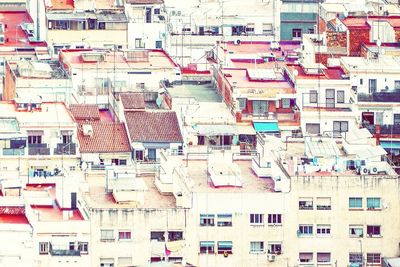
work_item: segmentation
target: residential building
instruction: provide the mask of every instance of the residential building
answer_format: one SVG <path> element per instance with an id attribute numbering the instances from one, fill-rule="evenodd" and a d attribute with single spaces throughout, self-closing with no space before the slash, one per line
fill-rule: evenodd
<path id="1" fill-rule="evenodd" d="M 125 6 L 125 12 L 127 15 L 128 23 L 128 49 L 165 49 L 167 34 L 167 14 L 165 10 L 164 1 L 161 0 L 147 1 L 128 0 Z"/>
<path id="2" fill-rule="evenodd" d="M 133 158 L 136 161 L 159 161 L 160 157 L 160 150 L 169 150 L 173 153 L 178 153 L 183 150 L 183 140 L 176 113 L 171 111 L 155 111 L 141 111 L 137 112 L 133 111 L 125 111 L 124 118 L 131 146 Z"/>
<path id="3" fill-rule="evenodd" d="M 287 64 L 283 73 L 295 87 L 297 99 L 296 103 L 300 110 L 301 122 L 302 131 L 304 135 L 324 135 L 335 136 L 343 134 L 353 129 L 358 127 L 353 112 L 353 104 L 355 101 L 355 94 L 351 87 L 350 80 L 341 67 L 326 67 L 320 63 L 301 63 L 300 65 L 294 64 Z"/>
<path id="4" fill-rule="evenodd" d="M 181 73 L 179 69 L 169 56 L 164 50 L 132 50 L 120 51 L 81 49 L 74 49 L 72 50 L 65 50 L 60 53 L 60 60 L 72 80 L 72 86 L 77 93 L 76 96 L 78 103 L 95 104 L 108 106 L 112 95 L 116 93 L 131 92 L 157 92 L 160 86 L 160 81 L 166 80 L 173 82 L 181 80 Z M 114 110 L 117 107 L 113 106 Z"/>
<path id="5" fill-rule="evenodd" d="M 64 102 L 68 104 L 77 101 L 72 98 L 72 86 L 71 79 L 58 61 L 36 61 L 32 60 L 28 61 L 24 60 L 15 62 L 11 61 L 6 61 L 3 96 L 3 100 L 9 101 L 18 98 L 39 98 L 44 102 Z"/>
<path id="6" fill-rule="evenodd" d="M 115 47 L 120 48 L 127 48 L 128 40 L 128 21 L 123 8 L 122 1 L 115 1 L 111 2 L 102 0 L 76 1 L 67 0 L 57 1 L 56 3 L 40 0 L 29 0 L 27 3 L 27 9 L 34 22 L 33 33 L 37 40 L 46 40 L 51 48 L 51 54 L 55 59 L 60 49 L 72 48 L 103 47 L 111 48 Z"/>
<path id="7" fill-rule="evenodd" d="M 81 169 L 97 170 L 95 169 L 104 170 L 105 166 L 118 165 L 131 165 L 131 151 L 128 136 L 124 124 L 112 120 L 111 114 L 107 110 L 99 111 L 98 106 L 86 104 L 76 104 L 69 107 L 72 114 L 78 125 L 77 135 L 78 139 L 81 158 Z"/>

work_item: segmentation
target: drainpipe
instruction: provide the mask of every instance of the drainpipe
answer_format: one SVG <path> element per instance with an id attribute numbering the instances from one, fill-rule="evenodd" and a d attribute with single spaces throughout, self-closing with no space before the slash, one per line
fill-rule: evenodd
<path id="1" fill-rule="evenodd" d="M 380 124 L 376 124 L 375 127 L 375 131 L 376 145 L 380 145 L 381 126 Z"/>

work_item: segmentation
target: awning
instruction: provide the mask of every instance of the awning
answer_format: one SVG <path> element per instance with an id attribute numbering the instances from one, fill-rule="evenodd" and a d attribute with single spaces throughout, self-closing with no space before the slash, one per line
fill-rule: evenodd
<path id="1" fill-rule="evenodd" d="M 400 141 L 380 141 L 380 145 L 385 149 L 400 149 Z"/>
<path id="2" fill-rule="evenodd" d="M 235 135 L 237 134 L 237 130 L 235 126 L 231 125 L 226 125 L 220 124 L 222 125 L 196 125 L 194 128 L 196 132 L 200 135 L 210 136 L 227 135 Z"/>
<path id="3" fill-rule="evenodd" d="M 218 244 L 218 248 L 232 248 L 232 242 L 230 241 L 219 241 Z"/>
<path id="4" fill-rule="evenodd" d="M 149 149 L 169 149 L 170 147 L 170 143 L 143 143 L 144 148 Z"/>
<path id="5" fill-rule="evenodd" d="M 278 126 L 278 122 L 254 122 L 254 127 L 257 133 L 258 132 L 278 132 L 280 131 Z"/>
<path id="6" fill-rule="evenodd" d="M 256 135 L 256 132 L 253 126 L 251 125 L 237 125 L 236 128 L 237 126 L 237 131 L 239 135 Z"/>
<path id="7" fill-rule="evenodd" d="M 83 12 L 76 12 L 74 13 L 70 12 L 72 13 L 50 13 L 46 14 L 47 19 L 50 20 L 86 20 L 86 14 Z"/>
<path id="8" fill-rule="evenodd" d="M 214 244 L 214 241 L 200 241 L 200 246 L 204 247 L 208 247 L 212 246 L 213 248 Z"/>

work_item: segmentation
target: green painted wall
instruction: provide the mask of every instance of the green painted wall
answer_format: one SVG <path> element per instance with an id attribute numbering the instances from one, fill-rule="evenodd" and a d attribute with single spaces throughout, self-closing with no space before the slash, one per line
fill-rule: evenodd
<path id="1" fill-rule="evenodd" d="M 309 28 L 310 29 L 314 29 L 314 25 L 316 25 L 317 18 L 317 14 L 313 13 L 289 13 L 285 12 L 280 14 L 281 18 L 280 33 L 280 39 L 283 40 L 292 40 L 292 31 L 294 28 L 298 28 L 302 29 L 302 33 L 308 33 Z"/>

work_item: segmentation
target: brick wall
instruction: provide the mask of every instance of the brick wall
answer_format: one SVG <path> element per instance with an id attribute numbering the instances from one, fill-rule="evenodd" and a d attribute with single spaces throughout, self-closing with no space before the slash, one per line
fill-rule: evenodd
<path id="1" fill-rule="evenodd" d="M 370 29 L 349 29 L 349 33 L 348 37 L 349 39 L 348 46 L 347 50 L 350 56 L 359 56 L 361 53 L 361 44 L 369 42 L 370 38 Z"/>
<path id="2" fill-rule="evenodd" d="M 320 33 L 322 33 L 326 31 L 327 29 L 327 25 L 325 21 L 319 17 L 318 20 L 318 25 Z"/>
<path id="3" fill-rule="evenodd" d="M 327 46 L 330 47 L 346 47 L 347 45 L 347 34 L 346 32 L 342 32 L 326 31 Z"/>

